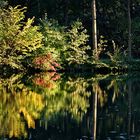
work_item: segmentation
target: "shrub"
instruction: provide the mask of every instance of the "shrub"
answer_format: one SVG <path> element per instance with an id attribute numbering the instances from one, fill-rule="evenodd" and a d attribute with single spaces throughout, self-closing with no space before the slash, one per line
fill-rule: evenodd
<path id="1" fill-rule="evenodd" d="M 67 47 L 65 48 L 64 55 L 65 59 L 68 64 L 82 64 L 87 62 L 88 58 L 87 52 L 90 48 L 87 44 L 87 43 L 89 36 L 87 34 L 87 30 L 83 27 L 81 22 L 77 21 L 73 23 L 70 28 L 66 34 L 67 43 Z"/>
<path id="2" fill-rule="evenodd" d="M 41 20 L 41 25 L 40 23 L 41 29 L 41 31 L 44 36 L 44 48 L 43 48 L 45 53 L 51 54 L 51 57 L 56 61 L 60 63 L 61 62 L 62 50 L 64 50 L 66 44 L 66 40 L 65 36 L 64 27 L 62 27 L 54 20 L 50 20 L 52 19 L 48 20 L 47 18 L 47 21 Z"/>
<path id="3" fill-rule="evenodd" d="M 120 47 L 117 45 L 116 45 L 114 41 L 112 41 L 113 47 L 112 45 L 113 49 L 113 52 L 107 52 L 108 56 L 109 56 L 111 61 L 116 64 L 124 61 L 125 59 L 125 57 L 124 52 L 126 51 L 122 52 L 122 47 Z"/>
<path id="4" fill-rule="evenodd" d="M 105 38 L 105 37 L 101 35 L 99 39 L 98 44 L 97 50 L 94 49 L 93 52 L 93 56 L 92 60 L 95 64 L 97 61 L 101 61 L 99 60 L 103 54 L 105 56 L 106 55 L 107 47 L 107 42 L 108 42 Z"/>
<path id="5" fill-rule="evenodd" d="M 86 62 L 88 58 L 87 52 L 85 51 L 89 50 L 89 46 L 87 45 L 86 44 L 88 40 L 88 37 L 86 29 L 84 29 L 81 22 L 77 21 L 75 22 L 68 28 L 61 27 L 56 21 L 49 21 L 48 19 L 46 23 L 46 21 L 42 21 L 42 32 L 44 36 L 44 43 L 47 50 L 49 50 L 49 52 L 53 52 L 53 54 L 52 54 L 55 59 L 64 65 L 77 64 L 82 64 Z"/>
<path id="6" fill-rule="evenodd" d="M 0 11 L 0 64 L 8 65 L 12 67 L 12 68 L 23 69 L 22 63 L 20 63 L 28 57 L 31 56 L 33 52 L 42 47 L 42 43 L 43 35 L 39 32 L 39 28 L 38 26 L 34 26 L 32 25 L 34 22 L 34 18 L 25 20 L 25 16 L 24 14 L 26 10 L 24 9 L 26 8 L 19 8 L 19 6 L 18 6 L 14 8 L 10 7 L 6 10 L 1 8 Z"/>
<path id="7" fill-rule="evenodd" d="M 59 68 L 60 66 L 54 59 L 50 53 L 49 53 L 45 55 L 42 55 L 38 56 L 33 59 L 33 63 L 35 68 L 38 68 L 43 70 L 56 71 L 56 68 Z"/>
<path id="8" fill-rule="evenodd" d="M 8 5 L 7 1 L 5 0 L 0 0 L 0 8 L 2 8 Z"/>

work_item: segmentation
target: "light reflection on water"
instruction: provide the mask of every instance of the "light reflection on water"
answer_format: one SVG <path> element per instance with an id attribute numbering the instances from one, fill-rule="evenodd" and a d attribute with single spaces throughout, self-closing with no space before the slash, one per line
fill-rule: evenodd
<path id="1" fill-rule="evenodd" d="M 90 140 L 94 139 L 99 140 L 136 140 L 140 139 L 140 93 L 140 81 L 139 76 L 123 75 L 106 75 L 84 76 L 86 77 L 80 76 L 68 76 L 60 74 L 54 73 L 41 73 L 33 76 L 29 76 L 21 74 L 19 75 L 13 75 L 9 78 L 0 78 L 0 132 L 1 140 L 8 139 L 17 139 L 46 140 Z"/>

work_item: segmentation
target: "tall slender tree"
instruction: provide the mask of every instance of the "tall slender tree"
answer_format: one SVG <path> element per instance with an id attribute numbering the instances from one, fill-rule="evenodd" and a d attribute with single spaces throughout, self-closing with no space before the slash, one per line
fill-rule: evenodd
<path id="1" fill-rule="evenodd" d="M 97 30 L 96 17 L 96 0 L 92 0 L 92 36 L 93 44 L 92 44 L 95 57 L 97 60 L 97 52 L 98 54 L 97 49 Z"/>

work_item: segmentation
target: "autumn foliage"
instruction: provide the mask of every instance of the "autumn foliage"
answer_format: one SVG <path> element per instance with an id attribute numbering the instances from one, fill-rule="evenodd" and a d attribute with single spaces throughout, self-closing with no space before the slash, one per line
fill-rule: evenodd
<path id="1" fill-rule="evenodd" d="M 59 68 L 60 66 L 54 59 L 50 53 L 48 53 L 48 54 L 40 56 L 37 57 L 33 59 L 33 63 L 37 69 L 38 68 L 52 71 L 56 71 L 56 68 Z"/>

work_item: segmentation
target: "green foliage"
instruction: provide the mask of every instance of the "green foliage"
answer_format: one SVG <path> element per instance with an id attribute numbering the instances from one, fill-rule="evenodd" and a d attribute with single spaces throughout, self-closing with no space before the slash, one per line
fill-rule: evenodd
<path id="1" fill-rule="evenodd" d="M 105 38 L 105 37 L 101 35 L 98 42 L 97 52 L 94 48 L 93 53 L 93 60 L 91 60 L 95 62 L 95 63 L 100 59 L 102 54 L 105 54 L 105 52 L 107 48 L 106 49 L 107 45 L 107 41 L 108 42 Z"/>
<path id="2" fill-rule="evenodd" d="M 0 0 L 0 8 L 2 8 L 6 6 L 7 6 L 8 2 L 7 4 L 7 1 L 3 0 Z"/>
<path id="3" fill-rule="evenodd" d="M 62 80 L 60 81 L 55 83 L 54 88 L 48 92 L 46 94 L 46 108 L 45 113 L 47 121 L 51 121 L 54 117 L 54 116 L 58 116 L 61 113 L 68 112 L 74 120 L 79 121 L 77 122 L 81 121 L 84 115 L 87 111 L 87 109 L 89 106 L 89 98 L 91 94 L 87 90 L 88 85 L 84 79 L 83 78 L 71 79 L 71 78 L 66 81 Z"/>
<path id="4" fill-rule="evenodd" d="M 71 115 L 71 118 L 77 122 L 82 120 L 89 106 L 89 102 L 90 94 L 87 90 L 88 85 L 84 78 L 72 79 L 67 80 L 69 81 L 63 80 L 57 80 L 61 77 L 55 73 L 42 73 L 29 78 L 24 75 L 24 81 L 23 78 L 23 74 L 17 75 L 13 75 L 7 79 L 0 78 L 0 124 L 3 124 L 0 132 L 0 136 L 5 136 L 11 138 L 18 138 L 20 139 L 24 137 L 26 139 L 28 135 L 27 129 L 35 129 L 36 125 L 36 120 L 42 119 L 47 121 L 47 122 L 51 121 L 55 118 L 60 115 L 64 115 L 66 112 Z M 29 83 L 23 83 L 23 81 L 27 82 Z"/>
<path id="5" fill-rule="evenodd" d="M 78 78 L 74 79 L 70 78 L 66 80 L 67 79 L 60 79 L 60 75 L 54 72 L 46 72 L 48 73 L 43 73 L 37 74 L 32 78 L 28 80 L 30 81 L 26 80 L 30 83 L 27 83 L 28 87 L 29 87 L 35 92 L 45 95 L 46 99 L 45 101 L 46 103 L 45 111 L 45 115 L 43 118 L 45 117 L 47 122 L 52 120 L 55 116 L 61 115 L 65 112 L 67 112 L 71 115 L 74 120 L 81 121 L 84 115 L 87 111 L 87 109 L 89 106 L 89 99 L 90 95 L 91 95 L 89 91 L 87 91 L 88 84 L 86 80 L 83 78 Z"/>
<path id="6" fill-rule="evenodd" d="M 52 53 L 51 54 L 53 57 L 54 58 L 59 61 L 60 61 L 60 57 L 62 49 L 64 49 L 64 48 L 66 44 L 65 38 L 64 27 L 61 27 L 55 20 L 51 20 L 45 19 L 48 21 L 41 21 L 41 31 L 44 36 L 44 51 L 48 53 Z"/>
<path id="7" fill-rule="evenodd" d="M 91 0 L 79 0 L 73 1 L 75 0 L 68 0 L 70 1 L 65 0 L 64 2 L 56 0 L 36 0 L 32 1 L 18 0 L 13 0 L 15 1 L 9 0 L 10 4 L 15 5 L 20 4 L 23 6 L 27 5 L 28 9 L 27 16 L 30 17 L 34 16 L 38 18 L 42 17 L 43 19 L 46 13 L 47 13 L 49 18 L 54 18 L 52 19 L 58 20 L 61 25 L 68 25 L 76 19 L 78 18 L 84 22 L 84 25 L 90 34 L 91 34 L 92 30 L 91 29 Z M 103 35 L 109 40 L 114 40 L 119 46 L 123 46 L 123 44 L 126 48 L 128 41 L 127 42 L 128 36 L 128 32 L 127 5 L 127 1 L 119 0 L 113 1 L 115 0 L 105 0 L 107 1 L 98 0 L 96 4 L 97 4 L 97 15 L 98 21 L 97 19 L 98 29 L 98 34 Z M 139 54 L 135 51 L 139 48 L 139 18 L 139 8 L 140 0 L 134 0 L 132 1 L 131 2 L 131 10 L 132 26 L 133 42 L 133 46 L 134 46 L 135 46 L 135 50 L 134 55 L 138 54 L 137 55 L 139 58 Z M 132 49 L 133 52 L 134 47 Z"/>
<path id="8" fill-rule="evenodd" d="M 121 49 L 123 48 L 120 48 L 116 45 L 114 41 L 112 41 L 112 46 L 113 44 L 112 48 L 113 46 L 113 52 L 109 52 L 109 50 L 107 53 L 113 63 L 118 64 L 116 63 L 123 62 L 125 59 L 125 54 L 124 56 L 125 52 L 124 54 Z"/>
<path id="9" fill-rule="evenodd" d="M 88 57 L 86 51 L 90 48 L 86 44 L 88 40 L 88 38 L 87 31 L 83 28 L 82 23 L 78 21 L 73 23 L 70 28 L 71 29 L 66 30 L 66 28 L 59 26 L 57 22 L 52 20 L 46 22 L 41 20 L 41 24 L 40 28 L 37 26 L 33 26 L 34 18 L 30 19 L 27 19 L 26 23 L 25 21 L 25 16 L 24 14 L 26 10 L 23 7 L 22 9 L 17 6 L 17 7 L 13 8 L 11 7 L 7 10 L 4 9 L 0 9 L 0 47 L 1 45 L 0 54 L 0 64 L 9 65 L 13 68 L 22 69 L 23 69 L 23 67 L 22 62 L 26 60 L 24 59 L 30 58 L 34 61 L 34 57 L 41 58 L 42 55 L 43 59 L 45 56 L 49 54 L 53 59 L 48 61 L 49 63 L 43 64 L 40 65 L 44 65 L 47 69 L 51 66 L 50 64 L 52 61 L 53 63 L 52 65 L 58 64 L 54 61 L 57 61 L 68 64 L 80 64 L 85 63 Z M 25 65 L 33 63 L 29 61 Z M 44 43 L 44 48 L 42 44 L 42 43 Z M 41 61 L 45 63 L 46 61 Z M 47 59 L 45 60 L 48 60 L 48 56 Z"/>
<path id="10" fill-rule="evenodd" d="M 82 64 L 86 62 L 88 58 L 87 52 L 85 51 L 89 50 L 89 46 L 86 45 L 88 40 L 88 37 L 87 32 L 83 27 L 81 22 L 77 21 L 73 23 L 69 29 L 62 27 L 55 21 L 48 21 L 47 19 L 47 22 L 42 21 L 42 32 L 44 36 L 44 43 L 47 51 L 51 53 L 56 59 L 57 60 L 62 63 L 67 65 L 68 64 Z"/>
<path id="11" fill-rule="evenodd" d="M 89 36 L 87 34 L 87 30 L 83 27 L 81 22 L 77 21 L 76 22 L 72 22 L 74 23 L 72 24 L 70 29 L 68 31 L 66 35 L 67 41 L 67 48 L 65 48 L 64 57 L 66 58 L 66 62 L 69 64 L 82 64 L 86 62 L 87 62 L 88 57 L 87 52 L 90 48 L 87 44 L 87 43 Z"/>
<path id="12" fill-rule="evenodd" d="M 18 6 L 14 8 L 10 7 L 9 6 L 8 10 L 2 9 L 0 9 L 0 50 L 0 64 L 10 65 L 10 66 L 14 68 L 23 69 L 22 63 L 20 62 L 27 58 L 26 57 L 31 55 L 37 49 L 42 47 L 42 41 L 43 37 L 41 33 L 39 31 L 38 32 L 39 28 L 38 26 L 33 26 L 34 19 L 28 19 L 26 23 L 25 20 L 25 16 L 24 14 L 26 10 L 24 9 L 26 8 L 19 8 Z"/>

